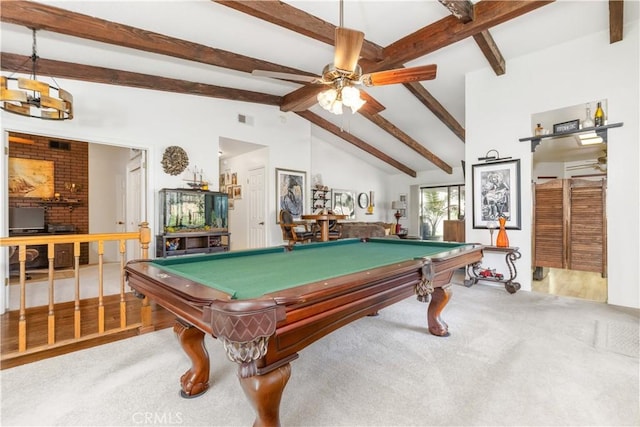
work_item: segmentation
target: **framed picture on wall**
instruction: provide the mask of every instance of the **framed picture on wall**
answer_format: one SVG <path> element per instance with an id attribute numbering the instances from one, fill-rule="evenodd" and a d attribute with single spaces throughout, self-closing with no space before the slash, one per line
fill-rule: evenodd
<path id="1" fill-rule="evenodd" d="M 288 210 L 292 215 L 295 220 L 299 220 L 301 216 L 304 212 L 305 202 L 306 172 L 302 171 L 291 170 L 276 168 L 276 223 L 279 223 L 279 210 Z"/>
<path id="2" fill-rule="evenodd" d="M 355 219 L 356 191 L 332 189 L 332 209 L 335 214 L 342 215 L 346 215 L 347 219 Z"/>
<path id="3" fill-rule="evenodd" d="M 240 185 L 234 185 L 232 190 L 233 192 L 233 199 L 242 199 L 242 186 Z"/>
<path id="4" fill-rule="evenodd" d="M 407 194 L 400 194 L 399 197 L 399 201 L 403 203 L 404 207 L 405 205 L 407 207 L 404 209 L 399 209 L 400 214 L 402 219 L 406 219 L 407 217 L 408 203 Z"/>
<path id="5" fill-rule="evenodd" d="M 25 158 L 9 157 L 9 168 L 8 172 L 9 184 L 9 197 L 25 197 L 50 198 L 54 198 L 54 161 L 46 160 L 40 160 Z"/>
<path id="6" fill-rule="evenodd" d="M 520 159 L 472 165 L 472 173 L 473 229 L 488 228 L 488 224 L 495 228 L 499 217 L 503 216 L 507 219 L 505 228 L 520 230 L 521 226 L 520 163 Z"/>

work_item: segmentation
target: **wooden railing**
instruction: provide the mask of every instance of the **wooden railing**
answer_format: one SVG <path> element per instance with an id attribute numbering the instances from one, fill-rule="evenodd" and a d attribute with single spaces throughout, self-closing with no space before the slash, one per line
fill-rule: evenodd
<path id="1" fill-rule="evenodd" d="M 0 237 L 0 246 L 17 247 L 19 263 L 19 312 L 17 325 L 18 331 L 18 345 L 17 352 L 2 353 L 2 360 L 27 353 L 42 351 L 55 347 L 135 328 L 143 328 L 150 325 L 151 310 L 146 299 L 142 303 L 140 322 L 127 323 L 127 307 L 124 268 L 126 261 L 126 242 L 132 240 L 137 240 L 140 245 L 142 258 L 147 259 L 151 235 L 148 224 L 144 221 L 137 232 L 98 234 L 83 234 L 17 237 Z M 47 343 L 31 348 L 27 348 L 27 252 L 27 246 L 47 244 L 48 268 L 48 290 L 47 331 Z M 54 301 L 55 251 L 53 247 L 57 244 L 73 244 L 75 291 L 74 289 L 73 338 L 56 342 L 56 305 Z M 82 321 L 80 291 L 80 243 L 97 243 L 98 265 L 98 322 L 97 331 L 83 336 L 81 327 Z M 119 326 L 106 331 L 105 324 L 104 285 L 104 252 L 105 242 L 114 242 L 118 245 L 119 259 L 119 299 Z"/>

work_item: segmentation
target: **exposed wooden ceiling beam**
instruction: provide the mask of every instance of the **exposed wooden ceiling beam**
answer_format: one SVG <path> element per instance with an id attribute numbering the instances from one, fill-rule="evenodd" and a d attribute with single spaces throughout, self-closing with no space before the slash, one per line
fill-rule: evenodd
<path id="1" fill-rule="evenodd" d="M 623 30 L 624 0 L 609 0 L 609 15 L 610 37 L 610 44 L 623 40 Z"/>
<path id="2" fill-rule="evenodd" d="M 460 22 L 455 16 L 448 16 L 409 35 L 383 48 L 385 59 L 377 63 L 373 70 L 365 69 L 368 72 L 392 68 L 421 57 L 457 42 L 532 11 L 555 1 L 556 0 L 524 0 L 520 1 L 510 0 L 484 0 L 475 4 L 475 19 L 467 24 Z"/>
<path id="3" fill-rule="evenodd" d="M 369 120 L 399 140 L 419 154 L 424 157 L 444 171 L 449 174 L 452 174 L 452 167 L 446 163 L 408 135 L 383 117 L 378 114 L 371 114 L 367 112 L 363 112 L 362 115 Z"/>
<path id="4" fill-rule="evenodd" d="M 457 19 L 464 23 L 472 22 L 474 18 L 474 4 L 469 0 L 438 0 L 441 4 L 445 6 Z"/>
<path id="5" fill-rule="evenodd" d="M 314 74 L 215 48 L 121 24 L 47 5 L 29 1 L 3 1 L 0 13 L 0 19 L 4 22 L 15 24 L 31 28 L 41 29 L 71 36 L 173 57 L 250 73 L 255 69 L 308 75 L 313 76 Z"/>
<path id="6" fill-rule="evenodd" d="M 393 166 L 399 170 L 412 177 L 416 177 L 417 175 L 416 171 L 397 161 L 382 152 L 376 148 L 343 130 L 337 126 L 314 113 L 308 110 L 296 112 L 298 115 L 352 144 L 357 147 L 367 152 L 373 156 Z"/>
<path id="7" fill-rule="evenodd" d="M 404 86 L 411 92 L 430 110 L 446 125 L 448 126 L 450 130 L 464 142 L 466 137 L 466 131 L 451 115 L 431 94 L 423 85 L 417 82 L 405 84 Z"/>
<path id="8" fill-rule="evenodd" d="M 506 72 L 504 59 L 491 35 L 487 29 L 477 34 L 472 35 L 474 39 L 480 48 L 496 75 L 502 75 Z M 439 0 L 439 2 L 449 9 L 456 18 L 465 24 L 473 21 L 475 17 L 475 11 L 474 4 L 469 0 Z"/>
<path id="9" fill-rule="evenodd" d="M 277 0 L 242 1 L 228 0 L 212 0 L 215 2 L 242 12 L 252 16 L 266 21 L 331 45 L 335 45 L 335 30 L 336 26 L 315 16 Z M 361 51 L 361 56 L 374 60 L 383 60 L 382 47 L 365 39 Z M 336 12 L 339 11 L 336 4 Z"/>
<path id="10" fill-rule="evenodd" d="M 0 18 L 4 22 L 55 32 L 72 36 L 203 63 L 251 73 L 254 69 L 313 75 L 299 70 L 178 39 L 156 33 L 46 5 L 27 1 L 3 2 Z M 39 59 L 38 64 L 40 74 L 94 82 L 184 93 L 272 105 L 285 105 L 290 101 L 278 96 L 186 81 L 79 64 L 72 64 L 53 60 Z M 17 71 L 25 58 L 14 54 L 2 53 L 2 69 Z M 379 111 L 385 108 L 367 94 L 368 110 Z M 301 89 L 311 93 L 324 89 L 320 86 L 305 86 Z M 386 156 L 393 161 L 394 166 L 400 163 Z"/>
<path id="11" fill-rule="evenodd" d="M 335 45 L 335 30 L 336 26 L 303 11 L 292 7 L 277 0 L 251 1 L 213 0 L 218 3 L 232 8 L 252 16 L 283 27 L 320 41 Z M 284 96 L 281 110 L 286 112 L 291 111 L 303 111 L 315 105 L 317 94 L 326 88 L 317 86 L 306 86 L 295 90 Z M 409 90 L 450 129 L 457 129 L 453 132 L 464 141 L 464 129 L 424 87 L 423 90 Z M 381 59 L 381 47 L 365 40 L 361 52 L 361 57 L 366 60 L 360 62 L 363 67 L 365 62 L 374 62 Z M 370 115 L 379 113 L 384 107 L 368 95 L 367 103 L 360 112 L 368 111 Z M 446 165 L 443 170 L 447 170 L 448 165 L 432 154 L 426 159 L 436 158 L 438 163 Z M 372 105 L 371 101 L 375 101 L 375 111 L 371 111 Z M 410 86 L 420 85 L 415 83 Z"/>
<path id="12" fill-rule="evenodd" d="M 506 66 L 504 58 L 489 31 L 485 30 L 473 36 L 474 39 L 497 76 L 502 75 L 506 73 Z"/>
<path id="13" fill-rule="evenodd" d="M 278 106 L 282 100 L 280 96 L 273 95 L 250 91 L 163 77 L 81 64 L 38 58 L 38 74 L 91 82 L 156 90 L 247 102 Z M 0 56 L 0 65 L 2 70 L 28 74 L 32 71 L 30 57 L 10 53 L 2 52 Z"/>
<path id="14" fill-rule="evenodd" d="M 38 62 L 38 74 L 46 76 L 52 76 L 96 83 L 108 84 L 177 93 L 256 103 L 277 106 L 281 104 L 282 100 L 279 96 L 194 82 L 125 71 L 40 58 Z M 311 117 L 313 123 L 342 138 L 403 172 L 415 177 L 415 172 L 401 163 L 361 140 L 350 134 L 341 130 L 336 133 L 336 126 L 325 120 L 314 118 L 320 116 L 310 116 L 300 115 L 305 118 Z M 0 68 L 4 71 L 26 73 L 30 73 L 31 57 L 3 52 L 0 55 Z"/>

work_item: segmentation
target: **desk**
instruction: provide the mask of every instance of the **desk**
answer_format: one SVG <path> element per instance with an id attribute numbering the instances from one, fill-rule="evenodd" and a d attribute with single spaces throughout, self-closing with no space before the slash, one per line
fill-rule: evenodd
<path id="1" fill-rule="evenodd" d="M 302 220 L 315 220 L 320 227 L 321 233 L 321 241 L 325 242 L 329 241 L 329 221 L 344 219 L 346 219 L 347 215 L 331 214 L 310 214 L 306 215 L 301 215 Z"/>
<path id="2" fill-rule="evenodd" d="M 298 357 L 298 352 L 333 331 L 359 318 L 376 313 L 383 308 L 416 294 L 419 301 L 430 302 L 426 311 L 429 332 L 438 336 L 448 336 L 448 327 L 441 319 L 441 313 L 450 298 L 450 281 L 455 269 L 481 261 L 483 246 L 456 243 L 374 238 L 367 240 L 349 239 L 295 246 L 291 248 L 278 247 L 129 262 L 125 267 L 127 282 L 139 297 L 145 296 L 172 312 L 178 317 L 174 330 L 192 365 L 181 378 L 181 391 L 184 397 L 193 397 L 206 391 L 209 386 L 209 359 L 203 343 L 204 335 L 210 334 L 222 341 L 229 358 L 239 364 L 238 377 L 247 397 L 256 411 L 255 425 L 279 425 L 279 410 L 282 393 L 291 373 L 290 362 Z"/>

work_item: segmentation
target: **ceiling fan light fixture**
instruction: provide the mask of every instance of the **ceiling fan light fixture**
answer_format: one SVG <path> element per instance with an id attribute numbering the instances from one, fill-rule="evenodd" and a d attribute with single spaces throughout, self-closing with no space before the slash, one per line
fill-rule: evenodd
<path id="1" fill-rule="evenodd" d="M 343 113 L 343 105 L 350 108 L 353 114 L 356 112 L 367 102 L 360 97 L 360 93 L 358 89 L 351 86 L 345 86 L 337 89 L 335 88 L 331 88 L 321 92 L 317 95 L 317 99 L 320 106 L 331 113 L 338 115 Z"/>
<path id="2" fill-rule="evenodd" d="M 367 102 L 360 97 L 360 92 L 357 88 L 350 86 L 345 86 L 342 90 L 342 101 L 346 106 L 350 108 L 353 114 L 354 114 Z"/>

